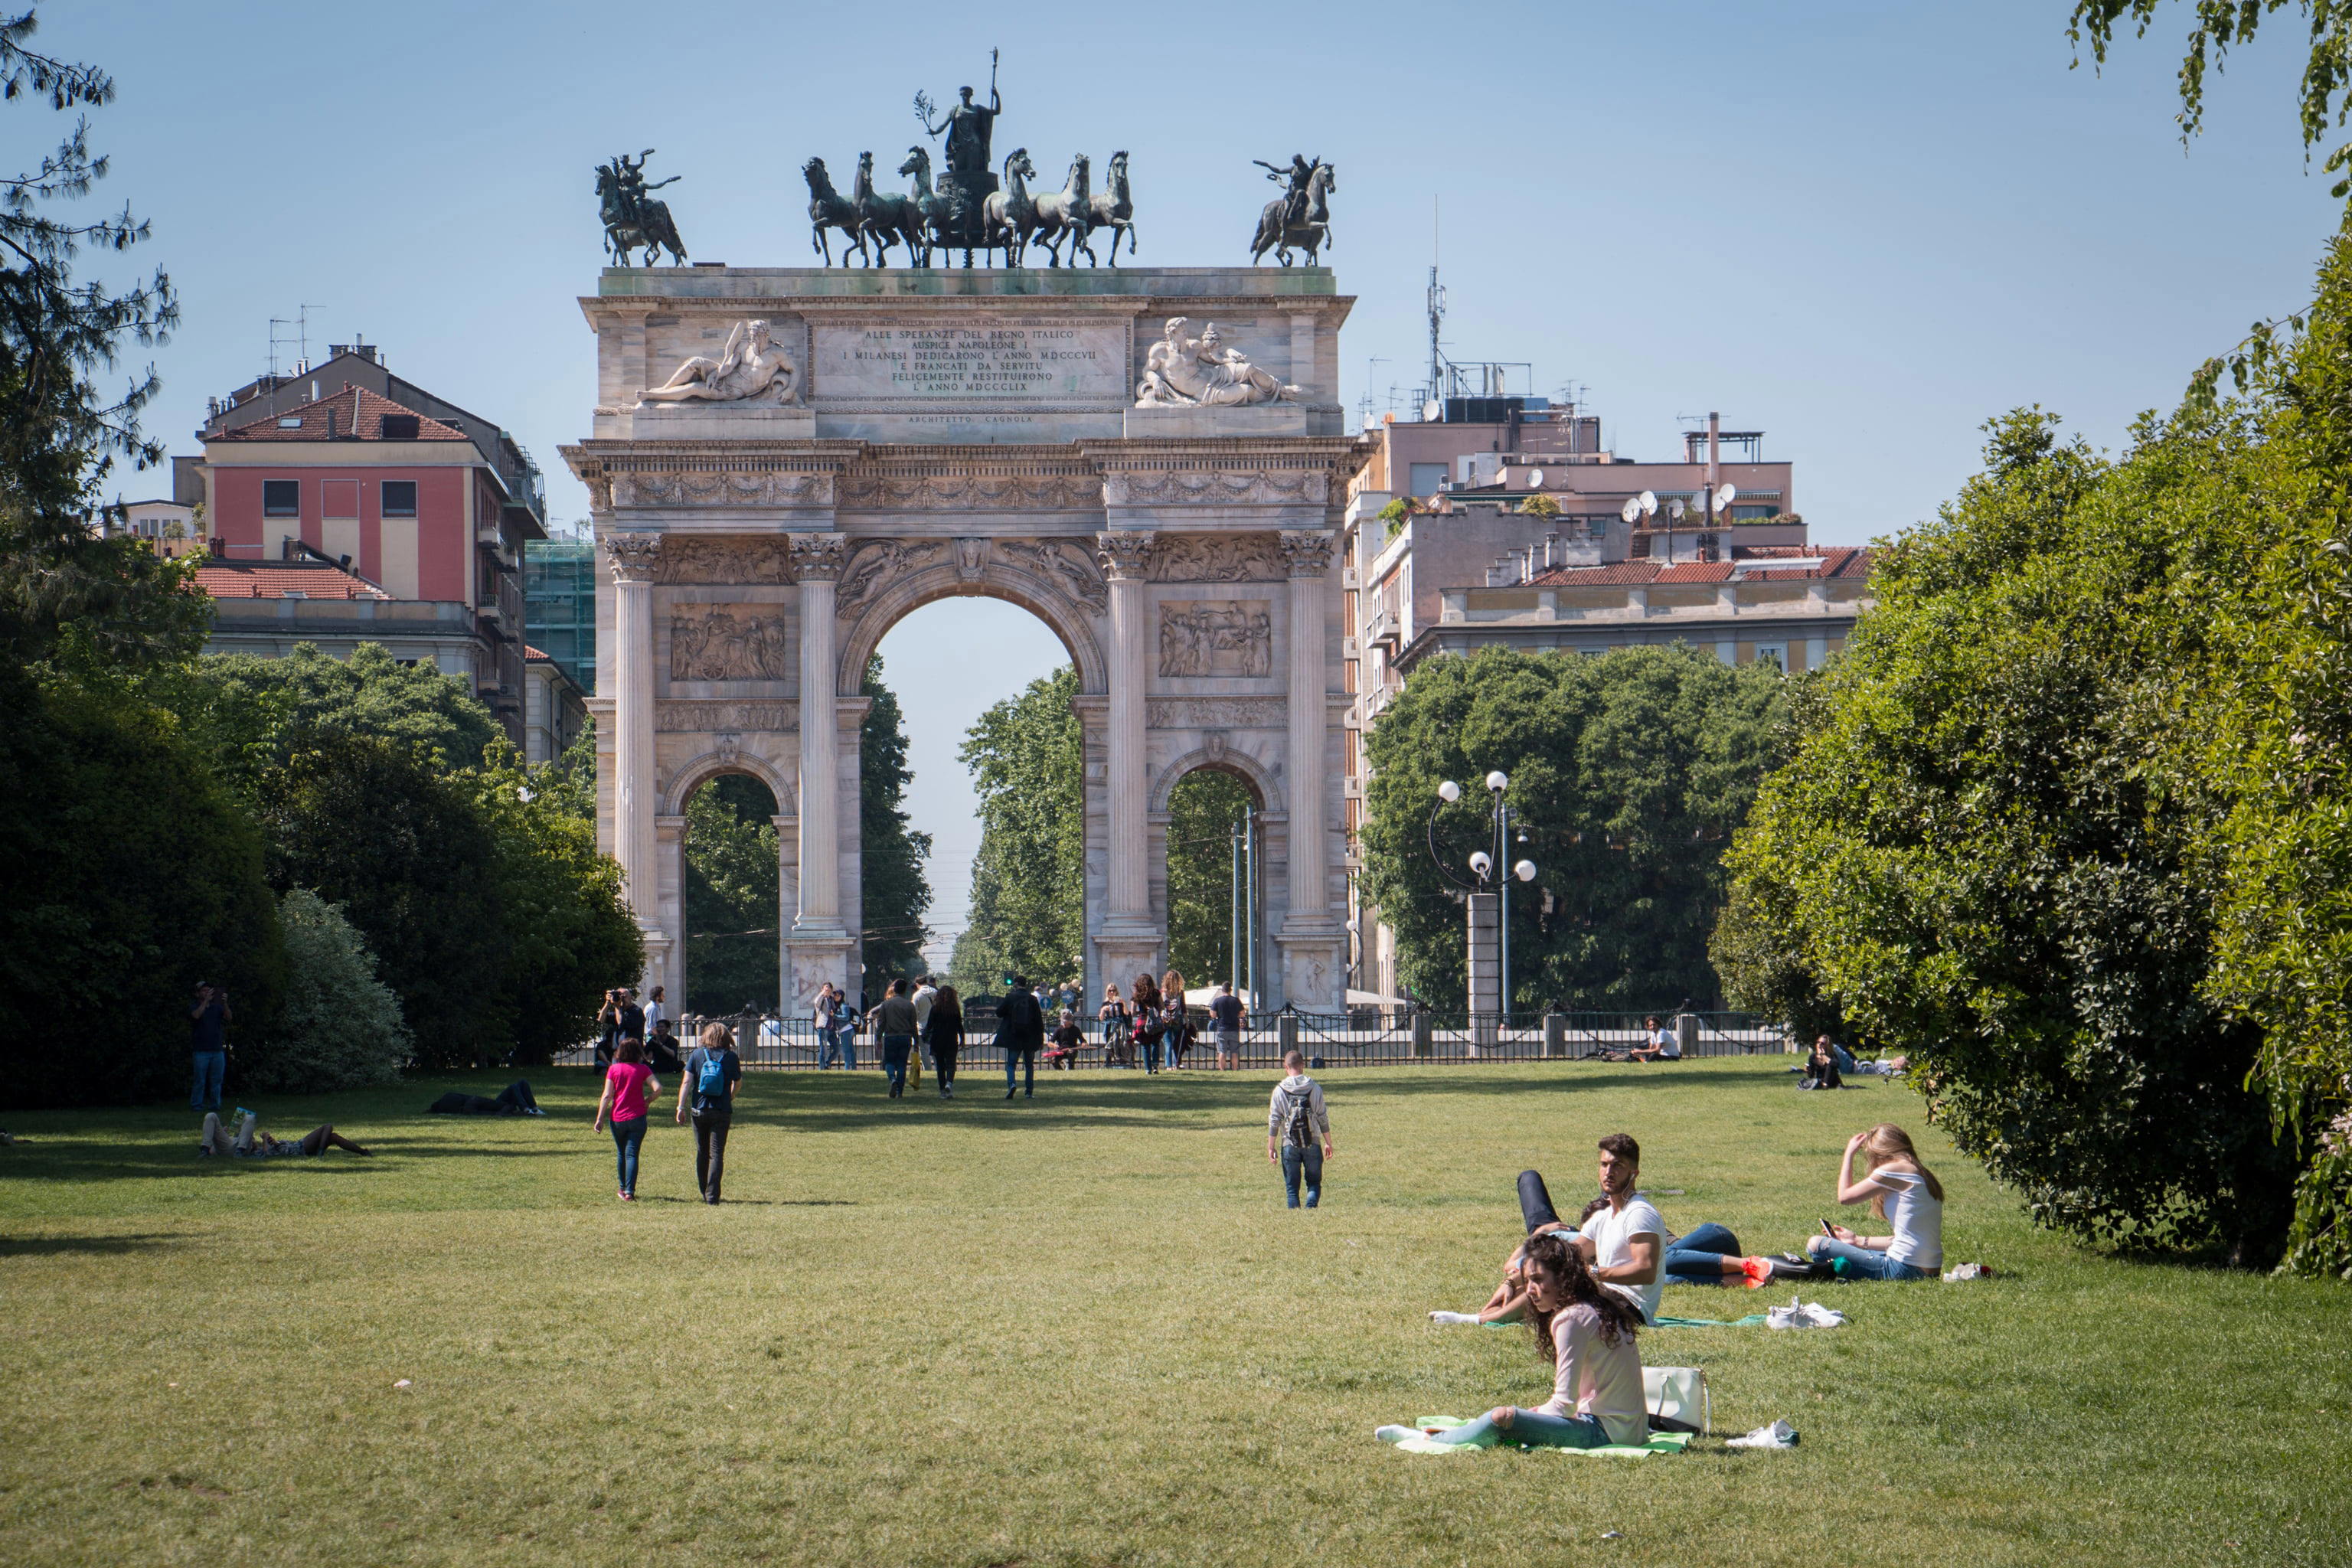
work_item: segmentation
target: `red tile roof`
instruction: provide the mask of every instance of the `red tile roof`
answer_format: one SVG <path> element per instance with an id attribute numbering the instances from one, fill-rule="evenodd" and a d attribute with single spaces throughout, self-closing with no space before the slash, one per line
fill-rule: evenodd
<path id="1" fill-rule="evenodd" d="M 1856 547 L 1740 546 L 1734 561 L 1665 563 L 1641 558 L 1599 566 L 1554 568 L 1538 574 L 1523 585 L 1542 587 L 1642 585 L 1654 583 L 1675 584 L 1721 583 L 1732 580 L 1736 574 L 1741 580 L 1867 579 L 1870 567 L 1870 551 Z M 1797 565 L 1818 560 L 1819 565 Z"/>
<path id="2" fill-rule="evenodd" d="M 552 662 L 551 656 L 535 647 L 526 644 L 524 647 L 524 656 L 527 662 Z"/>
<path id="3" fill-rule="evenodd" d="M 419 421 L 415 439 L 434 441 L 468 440 L 464 431 L 415 412 L 364 388 L 346 384 L 340 392 L 299 405 L 282 414 L 268 416 L 209 438 L 220 441 L 321 441 L 356 437 L 362 440 L 383 439 L 382 422 L 386 415 L 407 416 Z M 299 426 L 287 426 L 283 421 L 299 419 Z"/>
<path id="4" fill-rule="evenodd" d="M 197 568 L 198 587 L 215 599 L 284 598 L 291 593 L 311 599 L 389 600 L 394 596 L 365 579 L 337 565 L 318 562 L 248 563 L 213 558 Z"/>

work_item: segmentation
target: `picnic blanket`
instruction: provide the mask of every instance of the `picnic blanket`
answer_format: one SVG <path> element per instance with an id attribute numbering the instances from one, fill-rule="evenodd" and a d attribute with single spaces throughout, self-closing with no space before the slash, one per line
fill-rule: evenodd
<path id="1" fill-rule="evenodd" d="M 1521 1451 L 1634 1458 L 1645 1458 L 1654 1454 L 1682 1453 L 1692 1440 L 1693 1434 L 1655 1432 L 1645 1446 L 1612 1445 L 1591 1448 L 1530 1448 L 1509 1442 L 1499 1446 Z M 1482 1451 L 1466 1445 L 1442 1444 L 1425 1436 L 1407 1439 L 1393 1445 L 1399 1451 L 1420 1454 L 1455 1454 Z M 1412 1424 L 1424 1431 L 1451 1429 L 1465 1424 L 1462 1419 L 1446 1416 L 1422 1416 Z"/>
<path id="2" fill-rule="evenodd" d="M 1661 1315 L 1648 1327 L 1658 1328 L 1727 1327 L 1749 1327 L 1765 1325 L 1768 1320 L 1766 1313 L 1754 1313 L 1734 1320 L 1718 1320 Z M 1483 1326 L 1489 1328 L 1524 1328 L 1520 1323 L 1489 1322 Z"/>

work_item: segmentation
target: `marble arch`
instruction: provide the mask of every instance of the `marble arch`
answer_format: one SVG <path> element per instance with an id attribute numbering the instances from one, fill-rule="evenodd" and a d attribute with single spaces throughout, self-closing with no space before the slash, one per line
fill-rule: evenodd
<path id="1" fill-rule="evenodd" d="M 1346 862 L 1339 801 L 1340 574 L 1331 548 L 1349 480 L 1369 454 L 1338 402 L 1339 330 L 1351 306 L 1324 268 L 1107 268 L 1091 271 L 608 268 L 581 306 L 597 342 L 598 393 L 589 436 L 562 453 L 587 489 L 603 560 L 598 593 L 599 838 L 619 861 L 656 980 L 683 997 L 681 812 L 693 785 L 730 767 L 761 777 L 777 795 L 791 919 L 779 952 L 787 1008 L 803 1009 L 819 982 L 859 983 L 858 672 L 891 626 L 922 605 L 954 595 L 995 596 L 1027 608 L 1060 636 L 1079 672 L 1087 757 L 1086 984 L 1165 964 L 1165 908 L 1159 864 L 1167 789 L 1191 768 L 1219 765 L 1251 779 L 1277 823 L 1281 896 L 1268 899 L 1266 927 L 1275 953 L 1260 1004 L 1335 1011 L 1342 1002 Z M 799 374 L 792 395 L 677 405 L 644 395 L 755 319 Z M 1175 317 L 1217 326 L 1223 356 L 1196 373 L 1282 389 L 1246 405 L 1184 404 L 1149 395 L 1153 354 Z"/>

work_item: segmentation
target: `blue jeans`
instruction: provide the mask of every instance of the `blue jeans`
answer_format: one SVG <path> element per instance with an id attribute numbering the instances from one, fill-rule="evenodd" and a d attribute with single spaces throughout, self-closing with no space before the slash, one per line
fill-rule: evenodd
<path id="1" fill-rule="evenodd" d="M 908 1063 L 914 1042 L 913 1036 L 897 1035 L 885 1035 L 880 1037 L 879 1043 L 883 1069 L 892 1090 L 903 1090 L 907 1080 Z"/>
<path id="2" fill-rule="evenodd" d="M 648 1117 L 641 1116 L 627 1121 L 614 1121 L 609 1124 L 615 1142 L 619 1191 L 634 1195 L 638 1173 L 641 1146 L 647 1130 Z"/>
<path id="3" fill-rule="evenodd" d="M 1021 1087 L 1024 1093 L 1034 1093 L 1036 1050 L 1033 1047 L 1005 1047 L 1004 1066 L 1007 1087 L 1007 1098 L 1011 1098 L 1015 1089 L 1016 1068 L 1025 1072 L 1025 1079 Z"/>
<path id="4" fill-rule="evenodd" d="M 190 1109 L 199 1111 L 217 1110 L 221 1105 L 225 1077 L 226 1051 L 196 1051 L 192 1058 L 194 1072 Z"/>
<path id="5" fill-rule="evenodd" d="M 1599 1418 L 1588 1415 L 1559 1416 L 1522 1408 L 1516 1410 L 1507 1427 L 1496 1425 L 1489 1415 L 1433 1436 L 1433 1440 L 1444 1444 L 1491 1447 L 1508 1440 L 1534 1447 L 1593 1448 L 1610 1445 L 1612 1441 Z"/>
<path id="6" fill-rule="evenodd" d="M 1816 1258 L 1835 1262 L 1841 1280 L 1901 1282 L 1932 1278 L 1930 1272 L 1894 1259 L 1884 1250 L 1863 1247 L 1825 1237 L 1814 1237 L 1807 1241 L 1807 1252 Z"/>
<path id="7" fill-rule="evenodd" d="M 1717 1286 L 1745 1282 L 1743 1275 L 1723 1273 L 1717 1259 L 1743 1255 L 1736 1236 L 1722 1226 L 1709 1222 L 1696 1227 L 1664 1254 L 1662 1264 L 1667 1283 Z"/>
<path id="8" fill-rule="evenodd" d="M 1317 1208 L 1319 1204 L 1319 1191 L 1323 1163 L 1322 1152 L 1318 1144 L 1300 1145 L 1284 1144 L 1279 1152 L 1288 1208 L 1301 1207 L 1301 1184 L 1303 1173 L 1305 1187 L 1305 1208 Z"/>
<path id="9" fill-rule="evenodd" d="M 839 1063 L 841 1056 L 841 1043 L 838 1031 L 832 1027 L 819 1026 L 816 1031 L 819 1053 L 818 1065 L 821 1068 Z"/>

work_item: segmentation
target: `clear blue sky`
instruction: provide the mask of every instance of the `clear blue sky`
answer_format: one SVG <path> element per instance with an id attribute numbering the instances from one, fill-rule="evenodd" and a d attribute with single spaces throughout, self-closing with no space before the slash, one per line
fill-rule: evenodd
<path id="1" fill-rule="evenodd" d="M 1580 383 L 1623 454 L 1670 454 L 1683 416 L 1716 408 L 1798 465 L 1801 507 L 1822 542 L 1856 542 L 1930 514 L 1974 466 L 1981 420 L 2015 404 L 2042 403 L 2100 446 L 2115 446 L 2136 411 L 2173 401 L 2197 362 L 2301 300 L 2336 209 L 2298 151 L 2292 18 L 2212 85 L 2208 133 L 2184 153 L 2172 120 L 2180 15 L 2099 75 L 2068 67 L 2064 2 L 1420 5 L 781 5 L 774 4 L 46 4 L 39 46 L 112 70 L 121 99 L 92 120 L 115 170 L 98 195 L 153 219 L 151 247 L 182 289 L 187 325 L 156 360 L 167 384 L 152 426 L 185 452 L 205 403 L 266 366 L 270 320 L 310 304 L 313 347 L 364 331 L 400 373 L 511 428 L 546 466 L 558 517 L 585 512 L 554 448 L 586 430 L 593 346 L 574 304 L 601 264 L 592 165 L 647 145 L 693 257 L 751 266 L 808 260 L 801 160 L 898 152 L 917 138 L 910 96 L 983 80 L 990 45 L 1005 49 L 999 146 L 1025 145 L 1055 183 L 1073 152 L 1131 152 L 1143 263 L 1237 261 L 1266 188 L 1248 161 L 1305 151 L 1338 163 L 1333 265 L 1359 304 L 1345 338 L 1345 401 L 1418 379 L 1433 196 L 1442 198 L 1452 356 L 1534 362 L 1537 391 Z M 887 647 L 917 730 L 918 821 L 942 834 L 942 900 L 961 904 L 970 805 L 951 745 L 974 709 L 1058 659 L 1052 639 L 1009 611 L 959 605 L 912 617 Z M 22 100 L 5 109 L 20 163 L 38 156 L 61 119 Z M 957 656 L 987 644 L 984 696 Z"/>

